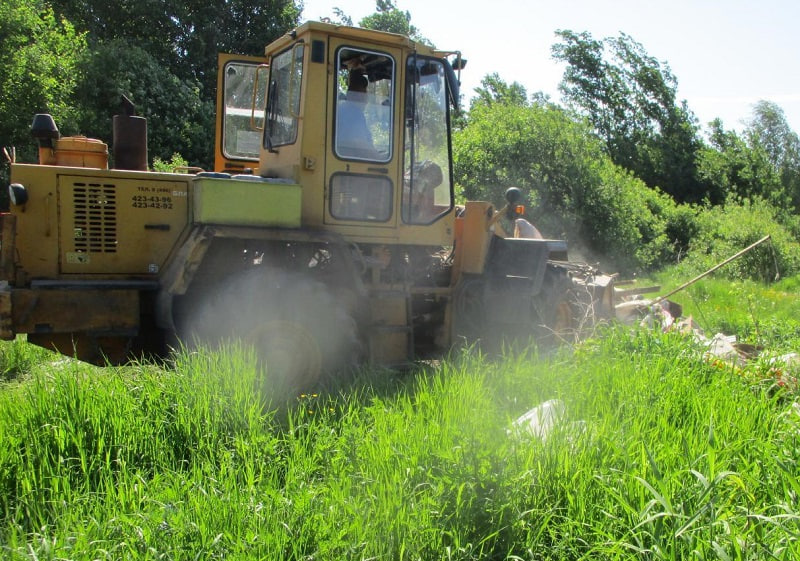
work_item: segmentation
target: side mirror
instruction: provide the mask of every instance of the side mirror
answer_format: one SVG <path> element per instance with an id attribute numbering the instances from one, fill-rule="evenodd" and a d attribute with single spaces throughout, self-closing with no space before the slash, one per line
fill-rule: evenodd
<path id="1" fill-rule="evenodd" d="M 524 214 L 525 210 L 525 206 L 519 202 L 523 200 L 523 194 L 520 188 L 515 187 L 511 187 L 505 191 L 505 196 L 507 203 L 505 211 L 506 213 L 506 217 L 510 220 L 514 220 Z"/>
<path id="2" fill-rule="evenodd" d="M 460 109 L 459 105 L 460 93 L 460 83 L 453 68 L 447 60 L 443 59 L 442 61 L 445 69 L 445 76 L 447 81 L 449 94 L 450 94 L 450 102 L 458 113 Z"/>
<path id="3" fill-rule="evenodd" d="M 521 190 L 517 187 L 511 187 L 506 190 L 505 194 L 505 198 L 509 205 L 514 205 L 522 199 L 523 195 Z"/>

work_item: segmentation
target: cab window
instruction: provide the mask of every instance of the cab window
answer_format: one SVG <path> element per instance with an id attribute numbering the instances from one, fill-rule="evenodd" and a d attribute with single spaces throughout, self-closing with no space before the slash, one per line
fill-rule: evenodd
<path id="1" fill-rule="evenodd" d="M 431 223 L 447 213 L 453 206 L 453 193 L 450 171 L 450 148 L 448 118 L 448 98 L 445 69 L 443 63 L 437 59 L 412 55 L 407 61 L 407 79 L 405 95 L 404 174 L 401 214 L 405 222 L 415 224 Z"/>
<path id="2" fill-rule="evenodd" d="M 292 47 L 274 57 L 271 61 L 269 87 L 267 95 L 267 118 L 264 137 L 264 148 L 271 150 L 279 146 L 294 143 L 297 139 L 300 105 L 300 94 L 303 71 L 303 57 L 304 47 L 302 43 L 297 43 Z"/>
<path id="3" fill-rule="evenodd" d="M 223 138 L 222 149 L 225 157 L 233 159 L 258 160 L 259 155 L 261 130 L 263 126 L 265 90 L 266 83 L 263 78 L 260 84 L 256 83 L 258 65 L 248 62 L 231 61 L 224 65 L 224 91 Z"/>
<path id="4" fill-rule="evenodd" d="M 387 162 L 392 158 L 392 131 L 394 96 L 395 62 L 388 54 L 347 47 L 337 50 L 336 65 L 334 148 L 336 156 L 342 159 Z"/>
<path id="5" fill-rule="evenodd" d="M 386 177 L 368 174 L 337 173 L 332 176 L 330 186 L 330 212 L 333 217 L 340 220 L 351 220 L 384 222 L 390 219 L 392 215 L 392 182 Z"/>

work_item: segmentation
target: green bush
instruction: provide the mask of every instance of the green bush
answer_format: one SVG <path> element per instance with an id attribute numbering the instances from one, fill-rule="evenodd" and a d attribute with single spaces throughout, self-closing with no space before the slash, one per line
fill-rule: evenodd
<path id="1" fill-rule="evenodd" d="M 179 153 L 174 153 L 170 160 L 164 160 L 156 156 L 153 160 L 153 171 L 167 173 L 178 173 L 186 170 L 181 168 L 188 168 L 188 162 Z"/>
<path id="2" fill-rule="evenodd" d="M 689 250 L 692 241 L 699 232 L 700 226 L 699 216 L 701 209 L 693 205 L 685 204 L 667 206 L 662 209 L 665 222 L 665 233 L 672 245 L 672 252 L 670 263 L 679 262 Z"/>
<path id="3" fill-rule="evenodd" d="M 454 138 L 454 151 L 456 178 L 466 198 L 487 200 L 503 205 L 503 193 L 510 186 L 520 187 L 527 195 L 532 207 L 530 218 L 546 236 L 567 238 L 571 245 L 584 247 L 592 258 L 610 261 L 615 269 L 627 272 L 650 268 L 670 262 L 689 243 L 685 237 L 671 238 L 670 230 L 692 232 L 693 210 L 682 210 L 665 194 L 647 187 L 643 182 L 612 162 L 603 149 L 602 144 L 585 126 L 559 108 L 544 103 L 525 106 L 495 104 L 477 106 L 471 111 L 468 123 Z"/>
<path id="4" fill-rule="evenodd" d="M 670 260 L 673 252 L 672 243 L 666 232 L 668 214 L 676 209 L 676 204 L 665 194 L 648 188 L 630 173 L 609 161 L 604 161 L 599 170 L 599 182 L 593 186 L 581 210 L 584 232 L 595 237 L 594 249 L 609 256 L 620 270 L 628 272 L 659 266 Z"/>
<path id="5" fill-rule="evenodd" d="M 800 273 L 800 248 L 795 233 L 779 221 L 780 211 L 765 201 L 730 201 L 722 206 L 710 207 L 698 212 L 698 232 L 692 239 L 687 258 L 682 264 L 688 272 L 700 272 L 710 268 L 769 234 L 771 240 L 750 251 L 719 270 L 718 274 L 730 279 L 747 279 L 768 282 L 780 277 L 792 276 Z"/>

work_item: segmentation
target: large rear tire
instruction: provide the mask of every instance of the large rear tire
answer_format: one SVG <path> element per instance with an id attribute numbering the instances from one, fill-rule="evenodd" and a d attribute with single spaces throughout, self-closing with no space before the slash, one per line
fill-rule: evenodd
<path id="1" fill-rule="evenodd" d="M 270 393 L 290 395 L 313 390 L 321 384 L 323 377 L 352 365 L 356 359 L 357 340 L 355 323 L 343 306 L 324 285 L 302 275 L 256 269 L 244 273 L 218 289 L 195 307 L 186 330 L 191 341 L 213 347 L 226 343 L 240 341 L 254 349 L 257 353 L 263 373 L 263 390 Z"/>

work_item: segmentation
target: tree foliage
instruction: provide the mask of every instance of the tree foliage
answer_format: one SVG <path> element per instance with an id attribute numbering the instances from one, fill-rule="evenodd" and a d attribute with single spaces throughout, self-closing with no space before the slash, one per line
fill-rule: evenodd
<path id="1" fill-rule="evenodd" d="M 500 78 L 499 74 L 494 73 L 484 77 L 481 82 L 481 86 L 475 89 L 475 96 L 471 102 L 471 108 L 475 108 L 479 105 L 487 105 L 500 104 L 518 106 L 525 106 L 529 104 L 528 96 L 526 88 L 517 82 L 508 84 Z"/>
<path id="2" fill-rule="evenodd" d="M 782 190 L 779 177 L 770 161 L 768 153 L 761 145 L 748 143 L 747 139 L 742 137 L 734 131 L 725 130 L 720 119 L 710 122 L 709 140 L 711 144 L 700 152 L 698 160 L 698 168 L 700 176 L 709 188 L 713 200 L 722 200 L 732 197 L 741 199 L 755 197 L 771 199 L 773 203 L 780 203 L 782 198 Z"/>
<path id="3" fill-rule="evenodd" d="M 376 0 L 376 12 L 361 19 L 358 26 L 365 28 L 389 32 L 406 36 L 416 41 L 427 44 L 431 44 L 411 22 L 411 16 L 410 12 L 400 10 L 396 5 L 393 0 Z M 340 10 L 337 15 L 349 19 Z"/>
<path id="4" fill-rule="evenodd" d="M 800 138 L 789 126 L 782 109 L 774 103 L 762 100 L 754 106 L 753 117 L 749 122 L 745 134 L 749 145 L 755 149 L 763 149 L 776 174 L 779 176 L 782 190 L 796 211 L 800 211 Z"/>
<path id="5" fill-rule="evenodd" d="M 202 98 L 199 83 L 173 75 L 148 53 L 142 49 L 128 44 L 125 40 L 117 39 L 96 46 L 81 59 L 79 66 L 83 78 L 75 89 L 75 101 L 80 109 L 79 122 L 81 131 L 88 136 L 103 139 L 110 144 L 112 116 L 119 113 L 122 94 L 135 102 L 137 113 L 148 119 L 148 150 L 150 158 L 168 159 L 176 151 L 195 165 L 209 160 L 214 140 L 214 103 Z"/>
<path id="6" fill-rule="evenodd" d="M 63 129 L 74 130 L 76 111 L 71 102 L 71 95 L 76 82 L 76 67 L 78 58 L 85 48 L 85 36 L 76 31 L 69 21 L 56 15 L 50 7 L 42 2 L 27 0 L 0 0 L 0 35 L 3 39 L 0 51 L 0 144 L 18 146 L 21 159 L 30 159 L 36 151 L 30 137 L 29 129 L 34 113 L 50 112 L 60 123 Z"/>
<path id="7" fill-rule="evenodd" d="M 254 55 L 263 54 L 264 47 L 296 25 L 300 14 L 299 8 L 290 0 L 120 0 L 116 2 L 101 0 L 51 0 L 54 9 L 72 21 L 77 28 L 87 31 L 90 43 L 95 45 L 120 38 L 145 51 L 156 61 L 181 80 L 194 80 L 200 83 L 203 97 L 210 100 L 216 85 L 216 59 L 219 52 Z"/>
<path id="8" fill-rule="evenodd" d="M 556 33 L 562 40 L 551 48 L 554 58 L 567 64 L 560 88 L 568 106 L 587 118 L 606 145 L 607 150 L 615 163 L 629 170 L 652 187 L 659 187 L 679 201 L 700 201 L 709 194 L 696 175 L 696 156 L 701 147 L 696 120 L 686 104 L 676 100 L 677 81 L 666 64 L 662 64 L 646 52 L 643 46 L 625 34 L 599 42 L 589 34 L 563 30 Z"/>
<path id="9" fill-rule="evenodd" d="M 520 104 L 518 96 L 505 96 L 502 92 L 515 91 L 496 77 L 488 77 L 483 88 L 501 93 L 490 100 L 473 104 L 466 126 L 454 136 L 455 175 L 467 199 L 490 200 L 497 205 L 503 204 L 503 194 L 509 186 L 521 187 L 531 205 L 530 218 L 548 237 L 564 237 L 586 247 L 594 254 L 612 257 L 617 267 L 630 270 L 648 266 L 669 259 L 674 246 L 666 233 L 673 217 L 677 217 L 676 206 L 669 198 L 656 192 L 612 162 L 604 152 L 603 144 L 592 135 L 588 127 L 555 105 L 543 102 Z"/>
<path id="10" fill-rule="evenodd" d="M 115 2 L 96 0 L 51 0 L 53 9 L 74 24 L 75 28 L 85 33 L 90 48 L 65 84 L 79 88 L 72 102 L 83 132 L 107 140 L 110 134 L 110 119 L 119 103 L 119 93 L 128 95 L 144 115 L 151 118 L 149 125 L 150 154 L 165 158 L 178 151 L 194 165 L 210 167 L 213 153 L 213 108 L 215 104 L 217 53 L 263 54 L 264 47 L 296 25 L 300 11 L 292 0 L 184 0 L 180 1 L 148 0 L 122 0 Z"/>
<path id="11" fill-rule="evenodd" d="M 717 194 L 717 198 L 762 199 L 779 208 L 788 208 L 797 212 L 800 208 L 800 142 L 796 133 L 790 129 L 780 108 L 772 102 L 761 101 L 755 105 L 752 117 L 741 134 L 731 130 L 725 130 L 721 121 L 717 119 L 711 122 L 709 136 L 710 145 L 702 150 L 698 159 L 699 174 L 712 191 Z"/>

